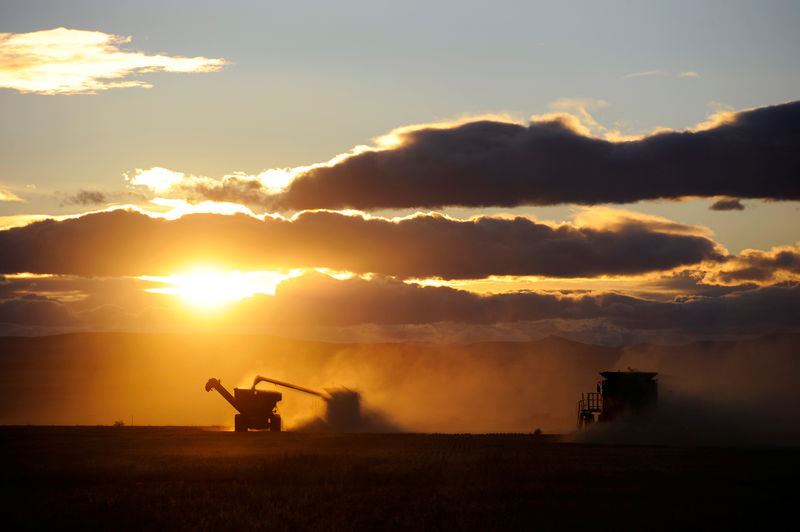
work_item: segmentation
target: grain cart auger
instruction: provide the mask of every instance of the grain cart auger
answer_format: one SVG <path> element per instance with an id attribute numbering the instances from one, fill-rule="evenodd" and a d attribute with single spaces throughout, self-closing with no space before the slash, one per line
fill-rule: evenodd
<path id="1" fill-rule="evenodd" d="M 208 393 L 212 388 L 217 390 L 239 413 L 235 415 L 235 432 L 245 432 L 249 429 L 266 429 L 276 432 L 281 432 L 281 418 L 276 412 L 277 404 L 282 398 L 281 392 L 255 390 L 255 382 L 251 389 L 234 388 L 233 396 L 223 387 L 218 379 L 210 378 L 204 387 Z"/>
<path id="2" fill-rule="evenodd" d="M 299 386 L 269 378 L 261 376 L 256 376 L 251 389 L 255 391 L 256 385 L 261 382 L 267 382 L 299 391 L 320 397 L 324 398 L 328 398 L 327 394 Z"/>
<path id="3" fill-rule="evenodd" d="M 340 431 L 347 432 L 358 431 L 363 424 L 363 418 L 360 403 L 360 393 L 344 388 L 332 389 L 326 388 L 324 392 L 320 392 L 296 385 L 260 376 L 254 379 L 252 390 L 259 382 L 267 382 L 309 394 L 317 396 L 323 399 L 325 403 L 325 421 L 329 427 L 335 427 Z"/>

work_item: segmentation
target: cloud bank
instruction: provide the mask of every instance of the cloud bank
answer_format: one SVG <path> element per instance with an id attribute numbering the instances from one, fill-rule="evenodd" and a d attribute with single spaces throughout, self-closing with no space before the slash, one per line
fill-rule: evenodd
<path id="1" fill-rule="evenodd" d="M 470 122 L 447 128 L 422 127 L 397 133 L 398 145 L 387 149 L 359 153 L 330 166 L 318 166 L 296 177 L 275 203 L 285 209 L 334 208 L 372 209 L 453 205 L 479 207 L 529 205 L 627 203 L 641 200 L 693 196 L 723 196 L 800 200 L 800 101 L 725 115 L 717 123 L 699 131 L 669 131 L 626 142 L 616 142 L 580 135 L 564 118 L 520 124 L 491 121 Z"/>
<path id="2" fill-rule="evenodd" d="M 472 207 L 573 204 L 589 205 L 630 203 L 645 200 L 725 196 L 733 198 L 800 200 L 800 101 L 739 112 L 718 113 L 692 131 L 662 131 L 633 140 L 619 140 L 620 134 L 603 129 L 586 111 L 588 105 L 602 106 L 604 102 L 565 100 L 553 104 L 558 112 L 534 118 L 528 125 L 495 119 L 404 127 L 378 139 L 378 148 L 358 147 L 325 163 L 289 169 L 271 169 L 257 176 L 231 174 L 219 180 L 182 174 L 161 168 L 138 170 L 131 183 L 145 185 L 158 194 L 168 193 L 194 201 L 211 200 L 256 205 L 279 211 L 318 209 L 374 209 L 457 206 Z M 716 209 L 738 208 L 734 201 L 717 202 Z M 592 136 L 593 131 L 608 138 Z"/>
<path id="3" fill-rule="evenodd" d="M 800 311 L 800 290 L 797 286 L 769 287 L 717 297 L 680 298 L 674 301 L 660 302 L 612 293 L 568 294 L 561 293 L 521 292 L 487 295 L 479 295 L 446 287 L 423 287 L 386 279 L 365 280 L 359 279 L 337 280 L 320 276 L 309 275 L 290 279 L 278 285 L 275 302 L 281 309 L 271 318 L 288 324 L 300 318 L 319 325 L 344 326 L 368 323 L 385 325 L 396 324 L 425 324 L 443 322 L 486 324 L 549 320 L 603 320 L 611 326 L 629 330 L 678 330 L 684 333 L 707 334 L 762 334 L 779 330 L 797 329 L 796 317 Z"/>
<path id="4" fill-rule="evenodd" d="M 194 214 L 171 220 L 154 218 L 136 211 L 116 210 L 89 214 L 59 221 L 49 220 L 0 231 L 0 274 L 21 272 L 96 276 L 172 274 L 202 264 L 247 271 L 322 268 L 359 273 L 374 273 L 405 278 L 440 277 L 450 279 L 483 278 L 492 275 L 537 275 L 555 277 L 592 277 L 602 275 L 635 275 L 724 258 L 724 251 L 696 228 L 657 219 L 623 217 L 604 226 L 549 225 L 524 218 L 479 217 L 463 221 L 436 214 L 421 214 L 396 220 L 326 211 L 302 212 L 290 219 L 266 216 Z"/>
<path id="5" fill-rule="evenodd" d="M 194 327 L 203 332 L 240 331 L 327 338 L 342 341 L 419 341 L 456 342 L 492 339 L 527 340 L 555 333 L 594 343 L 623 344 L 650 338 L 672 341 L 714 337 L 736 337 L 800 331 L 795 317 L 800 313 L 800 283 L 753 288 L 708 296 L 687 296 L 661 301 L 608 292 L 526 291 L 482 295 L 448 287 L 423 286 L 385 277 L 337 279 L 314 271 L 279 283 L 274 296 L 257 295 L 234 304 L 227 312 L 207 320 L 189 313 L 168 296 L 141 291 L 143 280 L 42 279 L 35 283 L 28 279 L 8 279 L 0 299 L 0 323 L 29 326 L 69 327 L 73 330 L 183 330 Z M 39 284 L 38 290 L 74 287 L 88 292 L 88 297 L 68 302 L 25 292 Z"/>
<path id="6" fill-rule="evenodd" d="M 151 87 L 152 85 L 142 80 L 124 79 L 137 74 L 158 71 L 187 73 L 217 71 L 228 62 L 221 58 L 213 59 L 202 57 L 176 57 L 164 55 L 148 55 L 142 52 L 124 51 L 120 46 L 131 41 L 131 37 L 124 37 L 101 32 L 61 28 L 25 33 L 0 33 L 0 87 L 13 89 L 25 93 L 48 94 L 70 94 L 93 93 L 114 88 L 137 87 Z"/>

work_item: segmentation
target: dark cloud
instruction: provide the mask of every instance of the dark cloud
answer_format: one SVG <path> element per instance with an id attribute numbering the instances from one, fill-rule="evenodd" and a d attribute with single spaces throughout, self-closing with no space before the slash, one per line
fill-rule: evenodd
<path id="1" fill-rule="evenodd" d="M 672 299 L 679 295 L 690 295 L 698 297 L 718 297 L 734 292 L 756 289 L 758 284 L 744 281 L 740 284 L 713 284 L 709 282 L 710 278 L 706 279 L 707 272 L 699 270 L 685 270 L 678 272 L 674 272 L 669 275 L 652 280 L 644 280 L 636 291 L 637 295 L 652 299 L 667 300 Z"/>
<path id="2" fill-rule="evenodd" d="M 34 294 L 29 294 L 21 297 L 8 299 L 0 299 L 0 323 L 6 323 L 22 325 L 42 325 L 55 326 L 71 324 L 75 322 L 75 318 L 61 302 Z"/>
<path id="3" fill-rule="evenodd" d="M 729 198 L 727 199 L 721 199 L 712 204 L 709 208 L 711 210 L 721 211 L 736 210 L 740 211 L 745 209 L 744 205 L 741 203 L 740 199 L 736 198 Z"/>
<path id="4" fill-rule="evenodd" d="M 796 247 L 778 247 L 770 251 L 752 250 L 745 250 L 740 255 L 733 257 L 719 265 L 718 269 L 712 270 L 706 277 L 709 282 L 716 282 L 722 284 L 741 284 L 747 282 L 752 282 L 760 284 L 770 284 L 783 281 L 800 281 L 800 250 Z"/>
<path id="5" fill-rule="evenodd" d="M 118 287 L 84 279 L 62 280 L 65 292 L 71 283 L 87 292 L 85 299 L 64 301 L 28 294 L 0 299 L 0 322 L 56 327 L 68 325 L 87 330 L 179 331 L 216 332 L 254 332 L 345 341 L 408 341 L 461 342 L 491 339 L 520 341 L 556 333 L 584 341 L 617 345 L 645 340 L 684 341 L 699 338 L 737 337 L 800 330 L 795 316 L 800 315 L 800 284 L 792 283 L 699 296 L 693 295 L 657 300 L 609 292 L 523 291 L 483 295 L 443 286 L 423 286 L 385 277 L 338 279 L 314 272 L 286 280 L 278 285 L 275 296 L 257 295 L 234 303 L 225 312 L 208 318 L 188 312 L 175 296 L 144 292 L 142 282 L 135 279 L 117 280 Z"/>
<path id="6" fill-rule="evenodd" d="M 61 205 L 79 205 L 83 206 L 100 205 L 123 201 L 140 201 L 148 199 L 145 195 L 132 191 L 127 191 L 107 192 L 88 190 L 80 190 L 76 194 L 62 196 Z"/>
<path id="7" fill-rule="evenodd" d="M 43 295 L 55 300 L 69 301 L 69 309 L 82 311 L 90 310 L 103 305 L 123 303 L 139 307 L 153 302 L 154 294 L 146 293 L 145 289 L 163 287 L 163 284 L 127 277 L 112 278 L 100 277 L 85 277 L 54 275 L 45 276 L 0 277 L 0 298 L 19 298 L 30 294 Z"/>
<path id="8" fill-rule="evenodd" d="M 735 113 L 706 130 L 660 132 L 635 141 L 615 142 L 585 136 L 570 128 L 566 120 L 537 121 L 526 125 L 485 120 L 448 127 L 409 128 L 399 133 L 401 143 L 388 149 L 367 151 L 342 159 L 330 165 L 317 166 L 298 176 L 281 196 L 271 196 L 256 181 L 238 180 L 197 191 L 207 197 L 237 201 L 241 192 L 243 201 L 267 203 L 280 209 L 349 208 L 362 209 L 455 206 L 497 206 L 623 203 L 662 198 L 729 196 L 739 198 L 800 199 L 800 101 Z"/>
<path id="9" fill-rule="evenodd" d="M 81 190 L 75 194 L 65 197 L 62 204 L 69 205 L 94 205 L 107 203 L 109 200 L 105 192 L 85 190 Z"/>
<path id="10" fill-rule="evenodd" d="M 205 201 L 228 202 L 263 206 L 271 204 L 274 198 L 259 180 L 251 178 L 235 176 L 227 176 L 219 181 L 193 181 L 178 186 L 181 195 L 192 201 Z"/>
<path id="11" fill-rule="evenodd" d="M 638 220 L 622 220 L 606 228 L 537 223 L 526 218 L 504 218 L 482 217 L 469 220 L 456 220 L 433 214 L 416 216 L 395 221 L 322 211 L 301 213 L 290 220 L 280 218 L 202 214 L 188 215 L 173 221 L 157 219 L 132 211 L 116 210 L 59 221 L 47 220 L 0 232 L 0 247 L 5 251 L 0 261 L 0 272 L 56 273 L 89 276 L 144 275 L 170 274 L 208 262 L 227 269 L 266 270 L 321 267 L 360 273 L 371 272 L 400 277 L 482 278 L 491 275 L 538 275 L 558 277 L 590 277 L 600 275 L 625 275 L 664 270 L 721 257 L 715 243 L 703 235 L 674 233 L 681 229 L 689 234 L 696 228 Z"/>
<path id="12" fill-rule="evenodd" d="M 644 329 L 673 330 L 699 334 L 762 334 L 777 331 L 798 329 L 795 316 L 800 315 L 800 285 L 775 286 L 728 294 L 720 297 L 686 297 L 668 301 L 654 301 L 612 293 L 572 295 L 526 291 L 483 296 L 446 287 L 425 287 L 389 279 L 352 279 L 340 281 L 321 275 L 308 275 L 285 281 L 278 286 L 275 297 L 262 301 L 272 306 L 268 319 L 289 323 L 302 319 L 315 324 L 333 326 L 344 326 L 364 323 L 385 324 L 414 324 L 448 322 L 486 324 L 559 319 L 564 320 L 583 320 L 604 319 L 614 326 L 629 330 Z M 243 315 L 260 315 L 253 308 L 243 311 Z M 250 304 L 259 305 L 256 298 Z"/>

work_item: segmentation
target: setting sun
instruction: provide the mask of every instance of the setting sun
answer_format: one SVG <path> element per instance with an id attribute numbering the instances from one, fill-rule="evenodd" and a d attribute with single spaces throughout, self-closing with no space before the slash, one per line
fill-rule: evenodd
<path id="1" fill-rule="evenodd" d="M 167 276 L 143 276 L 139 279 L 161 283 L 168 285 L 164 287 L 147 289 L 148 292 L 175 295 L 179 296 L 191 306 L 204 309 L 213 309 L 258 294 L 274 295 L 276 287 L 283 280 L 299 275 L 300 271 L 293 271 L 286 273 L 264 271 L 243 273 L 238 271 L 223 272 L 210 270 L 196 270 L 189 272 Z"/>

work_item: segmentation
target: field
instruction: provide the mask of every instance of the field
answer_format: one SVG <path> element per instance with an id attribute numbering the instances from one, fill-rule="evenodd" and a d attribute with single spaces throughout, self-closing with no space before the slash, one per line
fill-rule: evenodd
<path id="1" fill-rule="evenodd" d="M 235 433 L 202 428 L 105 427 L 0 427 L 3 504 L 6 529 L 85 527 L 93 529 L 265 529 L 282 530 L 425 529 L 683 529 L 743 527 L 778 528 L 779 517 L 792 517 L 800 462 L 799 448 L 624 446 L 604 446 L 568 443 L 549 435 L 484 435 Z"/>

